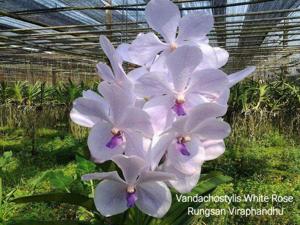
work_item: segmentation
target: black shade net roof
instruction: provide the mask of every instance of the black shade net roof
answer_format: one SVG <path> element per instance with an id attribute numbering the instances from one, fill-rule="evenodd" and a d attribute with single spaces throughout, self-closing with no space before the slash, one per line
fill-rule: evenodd
<path id="1" fill-rule="evenodd" d="M 105 35 L 116 45 L 125 42 L 131 42 L 138 33 L 151 31 L 145 21 L 144 11 L 147 1 L 141 0 L 0 0 L 0 79 L 10 80 L 29 79 L 37 80 L 54 73 L 70 77 L 76 76 L 80 79 L 88 79 L 95 74 L 95 64 L 99 61 L 107 61 L 99 45 L 99 35 Z M 224 47 L 230 54 L 230 59 L 224 70 L 229 73 L 243 68 L 249 65 L 256 65 L 259 73 L 265 76 L 278 71 L 283 71 L 292 76 L 299 76 L 300 54 L 300 0 L 175 0 L 183 15 L 197 11 L 207 11 L 215 16 L 215 26 L 209 35 L 210 43 L 214 46 Z"/>

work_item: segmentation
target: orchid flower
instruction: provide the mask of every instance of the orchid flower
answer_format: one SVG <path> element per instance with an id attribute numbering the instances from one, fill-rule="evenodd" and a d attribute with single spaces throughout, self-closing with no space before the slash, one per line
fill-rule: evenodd
<path id="1" fill-rule="evenodd" d="M 202 165 L 205 161 L 212 160 L 218 157 L 224 153 L 225 149 L 225 145 L 223 140 L 221 139 L 217 139 L 219 140 L 203 140 L 201 141 L 202 147 L 198 149 L 202 149 L 200 156 L 201 154 L 201 160 L 199 160 L 199 165 L 198 163 L 197 169 L 192 172 L 187 173 L 182 171 L 174 166 L 171 160 L 165 160 L 163 164 L 160 166 L 163 171 L 171 174 L 175 175 L 176 179 L 170 180 L 166 183 L 177 191 L 181 193 L 186 193 L 191 192 L 193 188 L 197 185 L 200 178 L 201 170 Z"/>
<path id="2" fill-rule="evenodd" d="M 173 175 L 167 173 L 161 172 L 148 171 L 145 167 L 146 163 L 144 160 L 136 156 L 129 157 L 122 155 L 112 157 L 113 162 L 115 162 L 122 171 L 124 177 L 124 181 L 118 174 L 117 171 L 100 173 L 87 174 L 82 177 L 83 180 L 102 180 L 96 188 L 94 201 L 97 209 L 102 215 L 107 217 L 121 213 L 132 207 L 136 206 L 143 212 L 151 216 L 159 218 L 163 217 L 170 208 L 172 199 L 170 191 L 166 185 L 161 181 L 166 181 L 171 179 L 175 179 Z"/>
<path id="3" fill-rule="evenodd" d="M 199 170 L 199 165 L 203 162 L 210 159 L 218 157 L 220 152 L 211 148 L 212 142 L 207 142 L 207 140 L 219 140 L 224 138 L 230 134 L 230 126 L 225 122 L 216 118 L 224 115 L 226 113 L 227 107 L 213 103 L 203 103 L 192 110 L 189 115 L 174 122 L 172 127 L 163 133 L 159 139 L 153 146 L 151 150 L 151 165 L 152 169 L 156 168 L 161 159 L 165 154 L 165 161 L 169 161 L 172 166 L 181 172 L 187 174 L 192 174 Z M 205 146 L 202 141 L 206 140 Z"/>
<path id="4" fill-rule="evenodd" d="M 203 161 L 198 164 L 198 166 L 197 170 L 192 173 L 187 174 L 176 168 L 173 164 L 171 160 L 166 160 L 161 166 L 163 171 L 171 174 L 175 175 L 176 179 L 170 180 L 166 183 L 180 193 L 187 193 L 192 191 L 192 190 L 197 184 L 200 178 L 201 170 L 201 168 L 204 162 L 205 161 L 214 159 L 218 157 L 222 154 L 224 153 L 225 149 L 224 141 L 220 139 L 221 140 L 206 140 L 202 141 L 202 159 Z"/>
<path id="5" fill-rule="evenodd" d="M 119 48 L 120 55 L 126 55 L 125 60 L 138 65 L 142 65 L 151 61 L 152 61 L 159 52 L 163 52 L 161 56 L 165 57 L 178 47 L 191 42 L 196 43 L 207 43 L 208 41 L 206 34 L 212 29 L 214 21 L 213 20 L 213 16 L 205 12 L 189 14 L 181 18 L 179 9 L 173 2 L 166 0 L 151 0 L 147 5 L 145 11 L 146 20 L 150 27 L 161 35 L 165 41 L 165 42 L 160 41 L 158 37 L 152 32 L 140 35 L 134 40 L 130 46 L 125 46 L 121 45 Z M 177 30 L 179 27 L 178 36 L 176 36 Z"/>
<path id="6" fill-rule="evenodd" d="M 151 97 L 149 101 L 145 103 L 144 110 L 151 116 L 151 120 L 156 131 L 163 130 L 173 121 L 176 116 L 183 116 L 187 114 L 189 110 L 198 105 L 205 102 L 210 102 L 217 101 L 221 94 L 227 90 L 229 92 L 227 75 L 218 69 L 208 69 L 199 71 L 195 71 L 195 69 L 201 61 L 201 52 L 197 47 L 189 46 L 182 46 L 173 52 L 167 59 L 166 64 L 169 72 L 168 74 L 160 72 L 150 72 L 139 79 L 136 85 L 136 91 L 139 95 Z M 220 102 L 227 102 L 227 100 L 220 100 Z"/>
<path id="7" fill-rule="evenodd" d="M 96 67 L 99 75 L 102 79 L 108 82 L 112 82 L 116 83 L 116 84 L 129 89 L 133 87 L 130 81 L 126 75 L 122 67 L 122 59 L 118 53 L 110 42 L 105 36 L 101 35 L 100 38 L 100 44 L 103 51 L 105 53 L 109 60 L 113 70 L 113 72 L 109 66 L 101 62 L 98 63 Z"/>
<path id="8" fill-rule="evenodd" d="M 134 107 L 135 100 L 130 92 L 127 91 L 115 84 L 111 84 L 103 81 L 99 86 L 99 91 L 103 96 L 103 98 L 95 93 L 90 91 L 84 94 L 85 97 L 79 98 L 75 100 L 71 114 L 71 118 L 76 123 L 88 127 L 92 127 L 88 139 L 88 144 L 93 160 L 101 163 L 107 160 L 110 160 L 112 156 L 124 153 L 129 155 L 134 154 L 142 157 L 146 156 L 147 146 L 150 141 L 143 137 L 151 138 L 153 134 L 153 131 L 148 114 L 141 109 Z"/>

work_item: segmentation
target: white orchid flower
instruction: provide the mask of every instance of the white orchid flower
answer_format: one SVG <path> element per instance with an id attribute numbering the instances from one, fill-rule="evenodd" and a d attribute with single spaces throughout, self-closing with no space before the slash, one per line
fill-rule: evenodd
<path id="1" fill-rule="evenodd" d="M 166 56 L 178 47 L 190 43 L 207 43 L 208 41 L 206 34 L 212 29 L 214 21 L 213 20 L 213 16 L 207 13 L 201 12 L 202 13 L 189 14 L 181 18 L 179 9 L 173 2 L 166 0 L 152 0 L 147 5 L 145 10 L 146 20 L 151 28 L 159 33 L 163 38 L 165 42 L 160 41 L 158 37 L 152 32 L 145 34 L 139 34 L 137 38 L 133 41 L 131 45 L 121 45 L 118 49 L 121 55 L 125 57 L 123 59 L 138 65 L 144 65 L 154 60 L 155 57 L 158 53 L 163 52 L 162 57 Z M 178 36 L 176 36 L 177 30 L 179 27 Z"/>
<path id="2" fill-rule="evenodd" d="M 165 155 L 165 161 L 169 161 L 171 165 L 181 172 L 187 174 L 192 174 L 198 171 L 200 165 L 205 161 L 218 157 L 222 151 L 212 148 L 212 145 L 219 144 L 221 140 L 229 135 L 230 131 L 230 126 L 225 122 L 217 118 L 224 115 L 227 109 L 226 107 L 213 103 L 204 103 L 194 108 L 189 115 L 174 122 L 171 128 L 163 133 L 152 145 L 150 160 L 152 169 L 155 169 L 158 165 L 162 157 Z M 217 140 L 217 142 L 212 142 L 213 140 Z"/>
<path id="3" fill-rule="evenodd" d="M 227 89 L 229 94 L 228 80 L 227 75 L 219 69 L 208 69 L 199 71 L 195 71 L 201 60 L 201 51 L 197 48 L 193 46 L 184 46 L 179 48 L 170 55 L 167 60 L 166 63 L 169 73 L 159 72 L 150 72 L 139 79 L 136 85 L 135 89 L 138 95 L 143 96 L 152 96 L 144 105 L 144 110 L 150 115 L 153 126 L 156 131 L 161 131 L 167 128 L 173 122 L 175 117 L 187 115 L 192 108 L 200 104 L 207 102 L 223 102 L 227 106 L 227 95 L 223 94 Z"/>
<path id="4" fill-rule="evenodd" d="M 124 178 L 124 180 L 120 177 L 116 171 L 110 172 L 87 174 L 82 177 L 83 180 L 102 180 L 96 188 L 94 201 L 97 209 L 101 214 L 107 217 L 124 212 L 129 208 L 136 206 L 143 212 L 151 216 L 159 218 L 163 217 L 170 208 L 172 199 L 171 194 L 169 189 L 163 181 L 175 179 L 174 175 L 163 172 L 150 171 L 145 168 L 146 162 L 142 159 L 136 156 L 129 157 L 122 155 L 114 156 L 112 159 L 122 171 Z"/>
<path id="5" fill-rule="evenodd" d="M 103 96 L 103 98 L 95 93 L 90 91 L 84 94 L 85 97 L 79 98 L 75 100 L 71 114 L 71 118 L 76 123 L 88 127 L 92 127 L 88 139 L 88 144 L 93 160 L 101 163 L 107 160 L 110 160 L 112 156 L 123 153 L 131 155 L 133 154 L 145 157 L 147 148 L 145 146 L 151 141 L 146 139 L 153 137 L 153 131 L 148 114 L 141 109 L 134 106 L 135 100 L 130 92 L 127 91 L 115 84 L 111 84 L 103 81 L 99 86 L 99 91 Z"/>

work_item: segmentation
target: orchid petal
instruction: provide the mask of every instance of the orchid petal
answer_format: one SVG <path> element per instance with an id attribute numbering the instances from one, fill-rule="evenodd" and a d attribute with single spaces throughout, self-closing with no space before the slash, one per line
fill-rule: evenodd
<path id="1" fill-rule="evenodd" d="M 197 184 L 199 180 L 201 171 L 201 167 L 199 166 L 198 170 L 194 173 L 190 175 L 185 174 L 181 172 L 175 168 L 171 165 L 165 165 L 164 170 L 166 172 L 172 173 L 176 176 L 176 180 L 171 180 L 167 182 L 180 193 L 187 193 L 192 191 L 192 190 Z"/>
<path id="2" fill-rule="evenodd" d="M 228 123 L 225 122 L 215 118 L 210 118 L 201 123 L 191 131 L 198 134 L 204 139 L 222 139 L 226 137 L 230 134 L 231 129 Z"/>
<path id="3" fill-rule="evenodd" d="M 110 81 L 114 80 L 114 76 L 112 71 L 111 70 L 109 66 L 101 62 L 99 62 L 96 66 L 98 74 L 103 80 Z"/>
<path id="4" fill-rule="evenodd" d="M 228 87 L 228 79 L 226 74 L 220 70 L 216 69 L 207 69 L 203 70 L 197 71 L 192 74 L 190 84 L 188 90 L 189 93 L 203 93 L 214 94 L 218 94 L 224 90 Z"/>
<path id="5" fill-rule="evenodd" d="M 176 179 L 176 178 L 173 174 L 159 171 L 145 171 L 144 173 L 143 171 L 138 179 L 137 184 L 140 184 L 148 182 L 160 181 L 164 181 Z"/>
<path id="6" fill-rule="evenodd" d="M 145 65 L 148 63 L 153 62 L 157 54 L 167 48 L 167 45 L 161 42 L 157 36 L 153 33 L 152 32 L 145 34 L 141 34 L 133 41 L 131 45 L 123 46 L 121 47 L 120 51 L 125 52 L 127 52 L 127 60 L 132 63 L 138 65 Z M 125 49 L 127 46 L 127 50 Z"/>
<path id="7" fill-rule="evenodd" d="M 213 50 L 214 50 L 217 57 L 217 61 L 216 68 L 220 68 L 226 64 L 228 60 L 229 56 L 229 53 L 224 49 L 218 47 L 214 47 Z"/>
<path id="8" fill-rule="evenodd" d="M 201 43 L 208 44 L 209 42 L 209 38 L 206 36 L 204 36 L 200 38 L 196 41 L 199 43 L 200 42 Z"/>
<path id="9" fill-rule="evenodd" d="M 130 87 L 131 83 L 130 83 L 122 66 L 122 62 L 120 58 L 120 57 L 117 52 L 113 55 L 112 59 L 111 64 L 115 77 L 117 84 Z"/>
<path id="10" fill-rule="evenodd" d="M 184 131 L 190 131 L 195 128 L 198 124 L 209 118 L 218 117 L 222 116 L 226 113 L 227 109 L 228 108 L 224 106 L 219 104 L 213 103 L 204 103 L 200 105 L 191 110 L 187 119 L 186 124 L 184 128 Z"/>
<path id="11" fill-rule="evenodd" d="M 137 84 L 136 85 L 136 92 L 141 96 L 154 96 L 172 93 L 170 83 L 166 80 L 167 75 L 163 73 L 157 72 L 152 72 L 145 74 L 139 79 Z"/>
<path id="12" fill-rule="evenodd" d="M 124 109 L 124 111 L 123 116 L 119 124 L 121 128 L 128 129 L 141 132 L 150 139 L 153 135 L 153 130 L 152 125 L 150 121 L 150 117 L 146 112 L 141 109 L 134 107 L 128 107 Z"/>
<path id="13" fill-rule="evenodd" d="M 137 68 L 131 71 L 127 74 L 129 78 L 133 83 L 135 82 L 139 79 L 144 75 L 148 73 L 149 71 L 144 67 L 141 67 Z"/>
<path id="14" fill-rule="evenodd" d="M 229 83 L 229 87 L 232 87 L 233 86 L 248 76 L 255 71 L 256 67 L 254 66 L 250 66 L 245 69 L 234 73 L 229 75 L 228 77 Z"/>
<path id="15" fill-rule="evenodd" d="M 179 28 L 178 41 L 189 40 L 196 40 L 200 37 L 204 36 L 209 33 L 213 26 L 214 21 L 213 16 L 207 13 L 203 12 L 199 13 L 189 14 L 180 19 Z"/>
<path id="16" fill-rule="evenodd" d="M 217 69 L 218 59 L 213 47 L 212 47 L 208 44 L 201 43 L 197 45 L 201 51 L 203 56 L 201 61 L 197 67 L 197 70 L 203 70 L 213 68 L 213 69 Z"/>
<path id="17" fill-rule="evenodd" d="M 203 163 L 204 155 L 205 155 L 204 148 L 201 142 L 196 137 L 192 137 L 191 141 L 184 143 L 186 150 L 190 153 L 186 156 L 176 149 L 177 144 L 178 143 L 174 142 L 169 146 L 167 156 L 168 162 L 170 162 L 174 168 L 183 173 L 189 175 L 194 173 L 199 170 L 199 166 Z"/>
<path id="18" fill-rule="evenodd" d="M 97 185 L 95 192 L 95 197 L 94 199 L 96 208 L 102 215 L 107 217 L 121 213 L 127 210 L 128 209 L 127 205 L 126 196 L 126 186 L 125 184 L 109 180 L 105 180 L 103 181 Z"/>
<path id="19" fill-rule="evenodd" d="M 143 212 L 148 215 L 158 218 L 160 218 L 164 216 L 170 208 L 172 199 L 170 190 L 169 189 L 164 183 L 160 182 L 146 182 L 148 183 L 143 183 L 138 185 L 137 188 L 137 193 L 138 199 L 136 202 L 136 206 Z"/>
<path id="20" fill-rule="evenodd" d="M 108 58 L 112 63 L 113 60 L 113 55 L 115 54 L 115 50 L 113 46 L 106 36 L 102 35 L 101 34 L 99 39 L 101 47 L 104 52 Z"/>
<path id="21" fill-rule="evenodd" d="M 182 155 L 186 156 L 190 156 L 191 154 L 184 143 L 181 143 L 177 142 L 176 145 L 176 151 L 180 152 Z"/>
<path id="22" fill-rule="evenodd" d="M 155 97 L 146 102 L 143 108 L 148 114 L 150 117 L 151 122 L 155 133 L 159 134 L 160 133 L 170 126 L 173 121 L 174 121 L 175 117 L 174 113 L 171 110 L 172 105 L 174 104 L 174 98 L 167 95 L 164 96 L 161 96 Z"/>
<path id="23" fill-rule="evenodd" d="M 101 163 L 111 159 L 114 155 L 122 154 L 124 150 L 124 146 L 122 145 L 117 146 L 112 149 L 105 146 L 112 137 L 111 131 L 113 127 L 112 126 L 111 124 L 102 122 L 98 122 L 91 130 L 89 135 L 88 138 L 88 146 L 91 153 L 92 159 L 96 162 L 97 162 Z"/>
<path id="24" fill-rule="evenodd" d="M 184 132 L 185 130 L 185 125 L 189 116 L 187 117 L 183 117 L 179 118 L 175 121 L 173 122 L 172 127 L 171 129 L 179 133 Z"/>
<path id="25" fill-rule="evenodd" d="M 117 147 L 118 146 L 122 145 L 124 143 L 124 139 L 122 134 L 115 134 L 117 135 L 113 135 L 111 139 L 107 142 L 106 147 L 111 148 L 109 149 L 113 149 Z"/>
<path id="26" fill-rule="evenodd" d="M 101 82 L 98 87 L 99 91 L 108 102 L 110 107 L 112 116 L 114 123 L 118 123 L 120 119 L 121 119 L 125 108 L 130 107 L 128 106 L 133 106 L 135 101 L 134 97 L 130 91 L 126 89 L 120 87 L 120 86 L 106 82 Z"/>
<path id="27" fill-rule="evenodd" d="M 133 63 L 129 53 L 128 50 L 130 46 L 130 44 L 124 43 L 122 44 L 120 44 L 117 48 L 116 50 L 117 52 L 123 60 L 129 62 Z"/>
<path id="28" fill-rule="evenodd" d="M 170 43 L 175 41 L 175 39 L 176 33 L 180 18 L 180 12 L 177 6 L 170 1 L 162 0 L 151 0 L 147 5 L 145 11 L 145 13 L 146 19 L 150 27 L 162 35 L 166 42 Z"/>
<path id="29" fill-rule="evenodd" d="M 117 51 L 115 50 L 113 46 L 110 42 L 105 36 L 101 35 L 100 38 L 100 43 L 103 50 L 107 56 L 110 62 L 113 69 L 114 75 L 115 78 L 117 82 L 125 86 L 129 86 L 130 84 L 127 79 L 126 75 L 122 67 L 122 61 L 121 57 Z"/>
<path id="30" fill-rule="evenodd" d="M 130 193 L 127 192 L 126 197 L 127 203 L 127 207 L 132 208 L 130 207 L 134 207 L 135 203 L 136 202 L 138 198 L 136 192 Z"/>
<path id="31" fill-rule="evenodd" d="M 141 133 L 133 132 L 126 131 L 125 134 L 126 140 L 126 144 L 125 153 L 127 156 L 131 156 L 135 155 L 140 157 L 144 159 L 145 160 L 147 160 L 148 152 L 150 147 L 151 141 L 151 139 L 145 138 L 143 137 Z"/>
<path id="32" fill-rule="evenodd" d="M 76 123 L 83 126 L 91 127 L 97 122 L 102 120 L 109 121 L 108 114 L 108 106 L 106 102 L 99 95 L 99 99 L 96 100 L 92 98 L 87 98 L 81 97 L 76 99 L 73 103 L 73 110 L 72 110 L 70 115 L 72 120 Z"/>
<path id="33" fill-rule="evenodd" d="M 112 171 L 114 172 L 108 172 L 96 173 L 86 174 L 82 176 L 82 180 L 84 181 L 95 180 L 110 180 L 122 183 L 125 183 L 120 177 L 116 171 Z"/>
<path id="34" fill-rule="evenodd" d="M 166 60 L 172 51 L 170 48 L 165 49 L 160 55 L 159 53 L 159 55 L 153 63 L 150 68 L 150 72 L 154 72 L 157 71 L 167 73 L 168 71 L 166 64 Z"/>
<path id="35" fill-rule="evenodd" d="M 225 50 L 221 48 L 217 47 L 211 47 L 210 45 L 202 43 L 198 43 L 198 47 L 199 47 L 203 55 L 201 63 L 198 65 L 197 70 L 213 69 L 217 69 L 222 67 L 223 66 L 227 63 L 229 57 L 229 53 Z"/>
<path id="36" fill-rule="evenodd" d="M 193 109 L 201 104 L 209 102 L 212 102 L 212 100 L 208 98 L 210 95 L 203 94 L 197 93 L 186 93 L 185 97 L 185 101 L 184 105 L 188 115 L 192 109 L 193 111 Z"/>
<path id="37" fill-rule="evenodd" d="M 134 185 L 136 182 L 138 177 L 145 168 L 146 164 L 146 162 L 141 158 L 137 156 L 133 156 L 117 155 L 112 158 L 112 161 L 114 161 L 122 171 L 126 182 L 129 184 Z"/>
<path id="38" fill-rule="evenodd" d="M 151 168 L 153 170 L 157 167 L 160 161 L 166 152 L 168 147 L 172 141 L 175 137 L 174 134 L 170 133 L 160 136 L 156 136 L 153 138 L 152 147 L 150 152 L 150 156 Z"/>
<path id="39" fill-rule="evenodd" d="M 81 113 L 73 108 L 70 113 L 70 117 L 74 123 L 75 123 L 81 126 L 90 128 L 94 126 L 97 122 L 101 120 L 100 118 L 96 117 L 87 116 Z"/>
<path id="40" fill-rule="evenodd" d="M 220 94 L 215 100 L 216 103 L 224 106 L 227 106 L 227 103 L 229 99 L 230 95 L 230 89 L 225 89 L 224 91 L 220 93 Z"/>
<path id="41" fill-rule="evenodd" d="M 185 116 L 186 114 L 185 109 L 183 105 L 183 103 L 179 103 L 175 102 L 174 107 L 173 105 L 171 109 L 175 112 L 177 116 Z"/>
<path id="42" fill-rule="evenodd" d="M 225 145 L 223 140 L 221 139 L 219 140 L 206 140 L 201 143 L 203 144 L 205 151 L 205 161 L 210 160 L 216 159 L 218 157 L 224 153 L 225 149 Z"/>
<path id="43" fill-rule="evenodd" d="M 183 91 L 186 86 L 192 72 L 193 72 L 200 62 L 202 57 L 201 52 L 198 47 L 192 46 L 182 46 L 177 49 L 172 53 L 169 56 L 166 61 L 167 65 L 169 71 L 172 76 L 175 89 L 179 92 Z"/>
<path id="44" fill-rule="evenodd" d="M 146 102 L 146 99 L 142 98 L 137 98 L 134 106 L 138 108 L 142 109 Z"/>
<path id="45" fill-rule="evenodd" d="M 91 90 L 87 90 L 82 92 L 82 96 L 85 98 L 94 100 L 99 101 L 99 105 L 100 103 L 103 108 L 104 106 L 107 111 L 108 109 L 108 105 L 105 101 L 98 93 Z"/>

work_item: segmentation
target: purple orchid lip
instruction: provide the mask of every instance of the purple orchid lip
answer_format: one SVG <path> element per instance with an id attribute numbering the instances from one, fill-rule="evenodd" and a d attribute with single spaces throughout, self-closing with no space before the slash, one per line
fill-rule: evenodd
<path id="1" fill-rule="evenodd" d="M 132 192 L 127 192 L 126 201 L 127 199 L 127 207 L 130 208 L 134 206 L 136 201 L 137 201 L 138 197 L 137 196 L 136 191 Z"/>
<path id="2" fill-rule="evenodd" d="M 186 115 L 186 113 L 183 106 L 183 103 L 180 103 L 176 102 L 174 106 L 173 105 L 172 109 L 178 116 L 182 116 Z"/>
<path id="3" fill-rule="evenodd" d="M 186 156 L 190 156 L 190 153 L 187 148 L 185 144 L 183 143 L 179 143 L 181 142 L 177 141 L 176 147 L 178 151 L 180 151 L 181 154 Z"/>
<path id="4" fill-rule="evenodd" d="M 122 134 L 118 133 L 119 134 L 113 135 L 113 136 L 110 140 L 106 145 L 106 147 L 110 148 L 111 149 L 115 148 L 117 146 L 121 145 L 123 143 L 123 139 Z"/>

